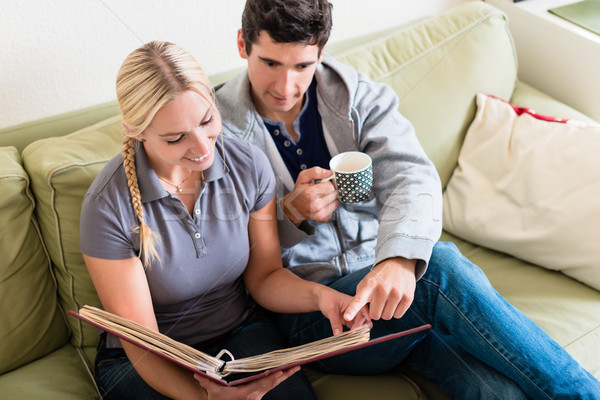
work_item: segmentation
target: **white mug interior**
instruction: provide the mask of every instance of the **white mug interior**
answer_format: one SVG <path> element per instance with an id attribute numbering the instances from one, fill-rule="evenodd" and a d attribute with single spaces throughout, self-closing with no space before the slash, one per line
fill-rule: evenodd
<path id="1" fill-rule="evenodd" d="M 365 153 L 355 151 L 351 151 L 338 154 L 331 159 L 329 164 L 332 171 L 343 173 L 355 173 L 360 172 L 370 167 L 372 162 L 371 157 Z"/>

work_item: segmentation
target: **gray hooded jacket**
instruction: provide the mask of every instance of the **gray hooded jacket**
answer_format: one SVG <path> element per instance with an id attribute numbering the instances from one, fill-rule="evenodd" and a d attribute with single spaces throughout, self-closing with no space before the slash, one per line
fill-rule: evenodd
<path id="1" fill-rule="evenodd" d="M 425 272 L 433 247 L 441 233 L 441 219 L 442 199 L 440 180 L 435 168 L 424 152 L 409 121 L 398 112 L 398 98 L 390 87 L 371 81 L 363 74 L 325 55 L 316 72 L 318 109 L 321 116 L 328 149 L 332 156 L 345 151 L 364 151 L 372 157 L 374 183 L 372 200 L 353 205 L 341 204 L 328 223 L 307 222 L 296 227 L 279 208 L 277 216 L 281 243 L 283 264 L 303 278 L 327 284 L 346 274 L 396 256 L 417 260 L 417 279 Z M 223 131 L 225 135 L 244 139 L 260 147 L 268 156 L 277 178 L 277 195 L 278 201 L 293 189 L 294 182 L 251 99 L 247 71 L 216 88 L 218 106 L 223 118 Z"/>

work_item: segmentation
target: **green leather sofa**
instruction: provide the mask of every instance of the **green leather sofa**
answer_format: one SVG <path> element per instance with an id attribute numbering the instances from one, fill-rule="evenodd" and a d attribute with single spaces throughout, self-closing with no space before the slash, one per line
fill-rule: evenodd
<path id="1" fill-rule="evenodd" d="M 111 103 L 0 130 L 0 256 L 0 399 L 87 399 L 100 398 L 91 375 L 98 336 L 96 330 L 67 315 L 66 311 L 99 303 L 78 248 L 78 222 L 82 197 L 90 183 L 107 161 L 121 149 L 121 133 L 116 103 Z M 392 85 L 400 99 L 400 111 L 412 121 L 427 152 L 435 163 L 445 186 L 453 172 L 466 130 L 475 113 L 475 96 L 477 92 L 491 93 L 517 104 L 535 108 L 538 112 L 585 120 L 590 119 L 518 80 L 515 50 L 504 14 L 485 3 L 475 1 L 465 3 L 446 13 L 402 27 L 329 47 L 329 52 L 377 80 Z M 600 377 L 600 293 L 566 276 L 473 244 L 444 232 L 443 239 L 455 242 L 467 257 L 482 267 L 497 290 L 542 327 L 595 376 Z M 448 399 L 438 388 L 402 366 L 395 371 L 375 376 L 334 376 L 308 371 L 320 399 Z M 211 78 L 217 84 L 231 74 Z"/>

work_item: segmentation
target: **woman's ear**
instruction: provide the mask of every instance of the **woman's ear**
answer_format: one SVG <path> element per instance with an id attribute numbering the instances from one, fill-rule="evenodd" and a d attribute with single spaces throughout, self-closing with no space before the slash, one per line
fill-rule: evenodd
<path id="1" fill-rule="evenodd" d="M 124 123 L 122 123 L 123 128 L 126 133 L 130 136 L 141 142 L 145 142 L 145 138 L 144 140 L 141 134 L 134 136 L 133 135 L 134 131 L 130 128 Z"/>
<path id="2" fill-rule="evenodd" d="M 126 125 L 126 124 L 122 122 L 121 124 L 125 132 L 129 135 L 131 135 L 133 132 L 133 130 Z"/>

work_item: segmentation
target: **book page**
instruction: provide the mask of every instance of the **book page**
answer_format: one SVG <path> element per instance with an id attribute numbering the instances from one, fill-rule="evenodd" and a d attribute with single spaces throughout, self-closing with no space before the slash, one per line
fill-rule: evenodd
<path id="1" fill-rule="evenodd" d="M 347 331 L 340 334 L 295 347 L 277 350 L 271 352 L 225 362 L 184 344 L 176 341 L 167 336 L 122 317 L 94 307 L 85 306 L 79 310 L 79 314 L 97 326 L 158 354 L 176 361 L 189 369 L 207 372 L 223 377 L 232 373 L 246 373 L 262 371 L 310 359 L 354 345 L 367 342 L 370 336 L 369 328 L 364 326 L 352 331 Z"/>
<path id="2" fill-rule="evenodd" d="M 316 341 L 295 347 L 277 350 L 259 355 L 247 357 L 226 362 L 222 372 L 226 373 L 245 373 L 262 371 L 307 360 L 351 346 L 369 341 L 370 335 L 370 331 L 367 326 L 363 326 L 355 330 L 348 331 Z"/>
<path id="3" fill-rule="evenodd" d="M 163 334 L 152 330 L 144 326 L 119 316 L 94 307 L 86 306 L 80 309 L 79 314 L 107 331 L 114 332 L 122 335 L 125 340 L 129 339 L 136 344 L 143 344 L 148 350 L 152 350 L 172 359 L 177 361 L 187 367 L 194 370 L 217 372 L 222 368 L 224 362 L 218 359 L 184 344 L 176 341 Z"/>

